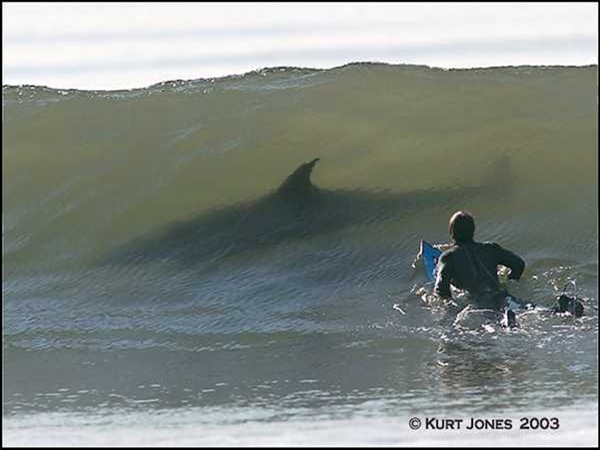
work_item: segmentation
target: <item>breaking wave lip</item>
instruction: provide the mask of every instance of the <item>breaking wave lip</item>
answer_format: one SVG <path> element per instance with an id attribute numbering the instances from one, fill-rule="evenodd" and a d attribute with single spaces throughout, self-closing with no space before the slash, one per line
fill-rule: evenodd
<path id="1" fill-rule="evenodd" d="M 248 81 L 253 78 L 280 75 L 312 76 L 321 73 L 332 73 L 359 68 L 401 68 L 407 70 L 420 70 L 424 72 L 474 73 L 493 72 L 523 76 L 535 72 L 559 69 L 575 69 L 596 68 L 598 64 L 583 64 L 579 65 L 567 64 L 519 65 L 499 65 L 464 67 L 447 67 L 424 64 L 403 64 L 389 63 L 382 61 L 355 61 L 328 68 L 323 68 L 304 66 L 269 66 L 255 69 L 240 73 L 220 76 L 194 78 L 190 79 L 174 79 L 157 82 L 146 86 L 123 89 L 89 89 L 64 87 L 56 88 L 43 85 L 25 84 L 3 84 L 3 90 L 6 94 L 15 89 L 28 89 L 51 93 L 55 92 L 62 95 L 75 94 L 111 94 L 138 93 L 160 89 L 170 89 L 178 91 L 207 83 L 225 83 L 233 81 Z"/>

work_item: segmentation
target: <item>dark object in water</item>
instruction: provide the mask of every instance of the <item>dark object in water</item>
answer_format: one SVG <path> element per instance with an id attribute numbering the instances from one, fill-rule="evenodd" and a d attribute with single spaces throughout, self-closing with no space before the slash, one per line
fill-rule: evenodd
<path id="1" fill-rule="evenodd" d="M 562 294 L 558 299 L 556 305 L 552 309 L 552 314 L 563 313 L 569 313 L 575 317 L 582 317 L 584 312 L 583 303 L 579 299 Z"/>
<path id="2" fill-rule="evenodd" d="M 99 264 L 139 264 L 153 259 L 163 262 L 180 263 L 188 266 L 200 263 L 209 269 L 216 267 L 223 260 L 257 254 L 287 242 L 306 241 L 319 235 L 330 235 L 347 227 L 385 221 L 423 209 L 438 208 L 486 195 L 497 200 L 499 186 L 496 179 L 507 185 L 513 180 L 506 163 L 491 165 L 492 173 L 486 173 L 483 181 L 479 185 L 450 186 L 396 193 L 380 190 L 340 189 L 322 189 L 312 184 L 311 175 L 320 158 L 314 158 L 298 167 L 274 190 L 255 200 L 215 208 L 194 217 L 171 224 L 153 234 L 142 236 L 109 253 L 99 260 Z M 494 170 L 504 170 L 503 174 L 494 174 Z"/>
<path id="3" fill-rule="evenodd" d="M 518 327 L 517 321 L 516 319 L 516 315 L 514 311 L 508 308 L 507 307 L 504 311 L 503 318 L 501 322 L 501 325 L 507 328 L 514 328 Z"/>

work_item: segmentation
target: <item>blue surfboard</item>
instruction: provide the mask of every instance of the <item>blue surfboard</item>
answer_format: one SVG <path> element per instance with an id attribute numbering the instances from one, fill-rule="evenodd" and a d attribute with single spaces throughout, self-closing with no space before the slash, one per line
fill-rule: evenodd
<path id="1" fill-rule="evenodd" d="M 438 260 L 442 253 L 443 252 L 434 247 L 426 241 L 422 240 L 421 243 L 421 253 L 423 260 L 425 272 L 428 281 L 432 281 L 435 280 L 435 270 Z"/>

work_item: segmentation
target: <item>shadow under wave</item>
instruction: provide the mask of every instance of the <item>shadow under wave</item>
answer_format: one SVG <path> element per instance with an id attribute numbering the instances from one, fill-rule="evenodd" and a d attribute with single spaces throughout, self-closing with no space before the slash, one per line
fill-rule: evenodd
<path id="1" fill-rule="evenodd" d="M 216 208 L 193 218 L 170 225 L 158 232 L 132 241 L 108 255 L 99 262 L 103 265 L 140 264 L 152 261 L 188 266 L 212 263 L 265 251 L 286 243 L 302 241 L 307 242 L 316 237 L 334 234 L 350 227 L 369 226 L 403 218 L 421 211 L 435 209 L 457 209 L 480 197 L 498 198 L 509 195 L 512 181 L 509 158 L 505 153 L 492 164 L 479 185 L 469 186 L 458 185 L 400 193 L 383 190 L 340 189 L 330 190 L 319 188 L 312 184 L 310 177 L 318 158 L 299 166 L 277 189 L 254 201 Z"/>

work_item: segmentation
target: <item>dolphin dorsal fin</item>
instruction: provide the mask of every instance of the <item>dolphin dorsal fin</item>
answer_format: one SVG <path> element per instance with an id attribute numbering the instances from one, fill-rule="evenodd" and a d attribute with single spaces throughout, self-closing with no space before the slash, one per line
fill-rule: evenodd
<path id="1" fill-rule="evenodd" d="M 302 164 L 291 173 L 278 188 L 277 192 L 281 194 L 290 195 L 300 198 L 307 197 L 315 187 L 311 182 L 311 176 L 313 168 L 320 159 L 316 158 L 308 162 Z"/>

